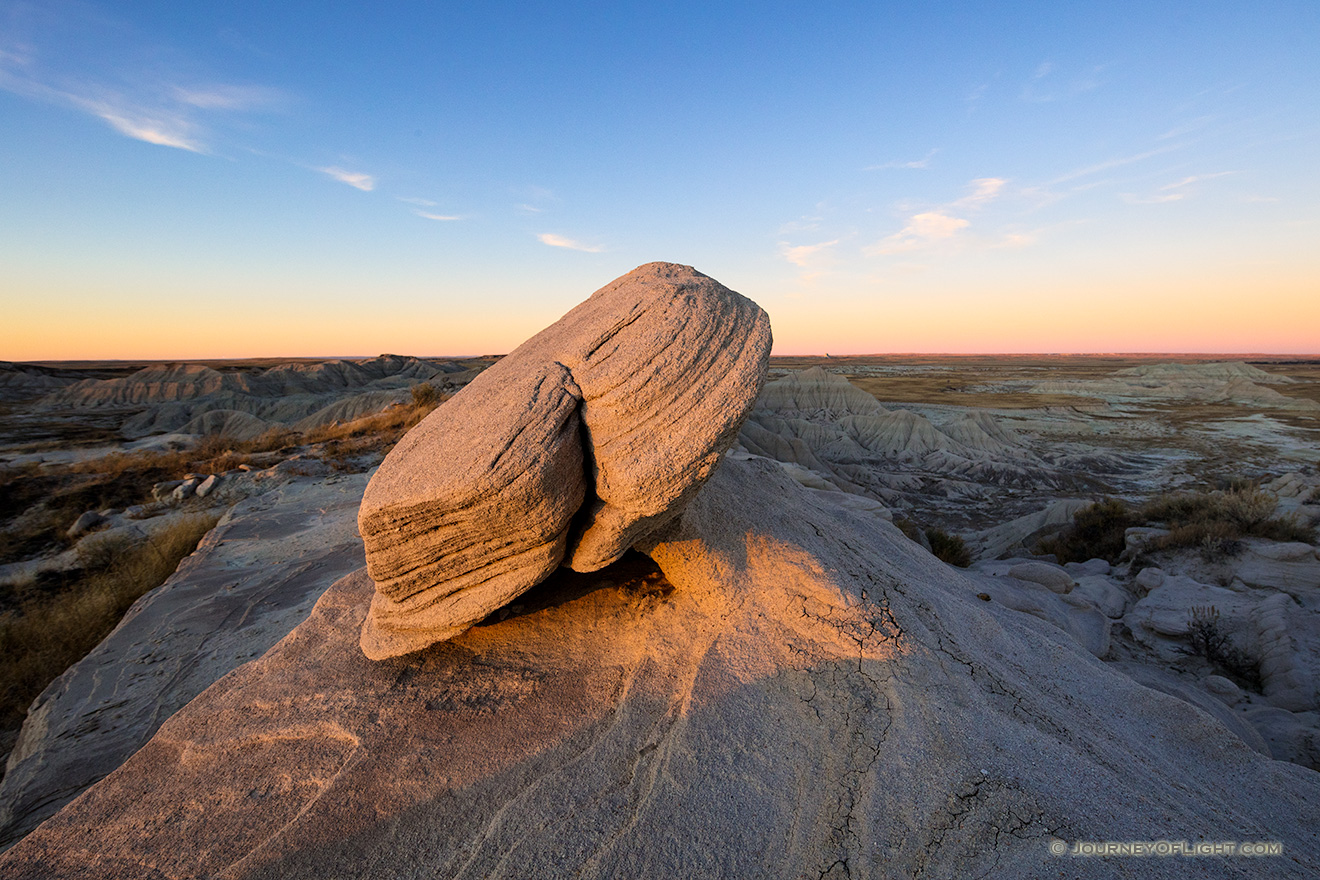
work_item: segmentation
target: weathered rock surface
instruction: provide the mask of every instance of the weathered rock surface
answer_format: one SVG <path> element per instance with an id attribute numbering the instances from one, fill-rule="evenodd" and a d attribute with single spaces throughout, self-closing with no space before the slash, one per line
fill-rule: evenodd
<path id="1" fill-rule="evenodd" d="M 337 582 L 305 622 L 262 658 L 230 673 L 168 721 L 139 753 L 0 858 L 5 877 L 456 877 L 1110 877 L 1130 863 L 1050 856 L 1049 840 L 1278 840 L 1285 855 L 1267 860 L 1196 859 L 1198 875 L 1312 877 L 1320 870 L 1320 775 L 1258 755 L 1207 712 L 1137 684 L 1095 659 L 1046 624 L 975 598 L 976 583 L 938 562 L 875 517 L 821 504 L 771 462 L 727 460 L 667 533 L 648 548 L 665 577 L 626 567 L 585 576 L 560 574 L 525 597 L 526 607 L 410 657 L 371 663 L 355 649 L 374 587 L 362 571 Z M 1186 859 L 1142 859 L 1141 876 L 1186 876 Z"/>
<path id="2" fill-rule="evenodd" d="M 1055 593 L 1062 594 L 1068 593 L 1075 587 L 1076 583 L 1068 572 L 1061 566 L 1045 562 L 1027 561 L 1012 566 L 1006 573 L 1011 577 L 1036 583 L 1046 587 Z"/>
<path id="3" fill-rule="evenodd" d="M 362 649 L 375 660 L 403 654 L 457 634 L 549 575 L 561 562 L 581 572 L 604 567 L 674 515 L 704 482 L 735 437 L 763 382 L 771 343 L 769 319 L 755 304 L 689 267 L 653 262 L 615 280 L 482 374 L 410 432 L 385 459 L 364 496 L 359 522 L 377 595 L 363 632 Z"/>
<path id="4" fill-rule="evenodd" d="M 291 480 L 236 505 L 165 584 L 140 599 L 105 641 L 53 683 L 34 702 L 0 784 L 0 848 L 9 845 L 119 765 L 149 739 L 165 719 L 230 670 L 262 654 L 307 616 L 326 584 L 364 564 L 362 545 L 356 533 L 356 513 L 367 474 Z M 168 527 L 169 516 L 143 522 L 143 530 Z M 150 532 L 141 531 L 133 539 L 143 541 Z"/>

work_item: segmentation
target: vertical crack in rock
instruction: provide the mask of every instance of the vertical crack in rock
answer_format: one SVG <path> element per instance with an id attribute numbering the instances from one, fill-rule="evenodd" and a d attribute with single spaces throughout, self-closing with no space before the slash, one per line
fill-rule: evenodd
<path id="1" fill-rule="evenodd" d="M 737 434 L 764 382 L 771 343 L 769 319 L 756 304 L 689 267 L 653 262 L 615 280 L 482 374 L 413 429 L 386 458 L 365 492 L 358 520 L 376 593 L 362 633 L 361 648 L 373 660 L 404 654 L 456 635 L 545 578 L 561 563 L 581 572 L 599 570 L 670 521 L 710 476 Z"/>

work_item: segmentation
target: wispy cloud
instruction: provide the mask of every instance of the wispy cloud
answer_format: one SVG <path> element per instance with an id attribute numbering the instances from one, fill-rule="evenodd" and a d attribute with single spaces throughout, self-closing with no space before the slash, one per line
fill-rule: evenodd
<path id="1" fill-rule="evenodd" d="M 1214 119 L 1215 117 L 1211 115 L 1204 115 L 1188 121 L 1164 132 L 1157 137 L 1158 140 L 1167 140 L 1189 134 L 1203 127 Z"/>
<path id="2" fill-rule="evenodd" d="M 423 218 L 436 221 L 456 221 L 464 218 L 460 215 L 441 215 L 418 210 L 414 210 L 414 214 Z"/>
<path id="3" fill-rule="evenodd" d="M 236 111 L 243 111 L 271 107 L 284 101 L 284 95 L 275 89 L 261 87 L 218 84 L 209 86 L 195 87 L 174 86 L 170 90 L 173 96 L 179 103 L 201 109 L 214 109 Z"/>
<path id="4" fill-rule="evenodd" d="M 1171 193 L 1155 194 L 1148 196 L 1138 196 L 1132 193 L 1120 193 L 1120 197 L 1125 203 L 1135 205 L 1169 203 L 1183 200 L 1186 196 L 1186 193 Z"/>
<path id="5" fill-rule="evenodd" d="M 975 214 L 1003 193 L 1008 182 L 1006 178 L 986 177 L 969 180 L 967 194 L 945 205 L 910 214 L 902 229 L 862 251 L 867 256 L 885 255 L 915 251 L 935 246 L 949 241 L 972 224 L 964 214 Z"/>
<path id="6" fill-rule="evenodd" d="M 242 112 L 273 107 L 283 100 L 283 92 L 259 86 L 220 84 L 190 86 L 172 82 L 155 71 L 138 75 L 127 73 L 97 77 L 78 76 L 61 69 L 51 69 L 40 64 L 41 55 L 33 45 L 10 45 L 0 50 L 0 89 L 36 101 L 67 107 L 100 119 L 125 136 L 148 143 L 201 153 L 208 152 L 206 120 L 218 120 L 217 114 Z"/>
<path id="7" fill-rule="evenodd" d="M 205 151 L 201 143 L 188 134 L 194 127 L 185 119 L 178 117 L 171 118 L 134 116 L 127 115 L 135 112 L 131 109 L 121 109 L 102 106 L 94 109 L 89 106 L 88 110 L 105 121 L 122 134 L 152 144 L 173 147 L 199 153 Z"/>
<path id="8" fill-rule="evenodd" d="M 371 191 L 375 188 L 376 182 L 373 176 L 365 173 L 351 171 L 332 166 L 315 169 L 334 179 L 363 191 Z"/>
<path id="9" fill-rule="evenodd" d="M 909 252 L 925 248 L 951 238 L 960 230 L 969 226 L 971 221 L 937 210 L 915 214 L 908 218 L 906 225 L 900 231 L 881 240 L 876 244 L 864 251 L 868 256 Z"/>
<path id="10" fill-rule="evenodd" d="M 1183 144 L 1174 144 L 1136 154 L 1122 157 L 1118 157 L 1080 168 L 1060 176 L 1049 182 L 1049 185 L 1055 185 L 1115 168 L 1135 163 L 1183 148 Z"/>
<path id="11" fill-rule="evenodd" d="M 927 169 L 930 165 L 931 161 L 938 151 L 936 147 L 927 152 L 923 158 L 916 160 L 905 161 L 897 160 L 865 167 L 863 170 L 867 171 L 893 169 Z"/>
<path id="12" fill-rule="evenodd" d="M 1193 194 L 1195 184 L 1237 173 L 1230 171 L 1188 176 L 1162 186 L 1153 194 L 1143 197 L 1130 193 L 1121 193 L 1120 197 L 1129 204 L 1155 204 L 1181 201 Z"/>
<path id="13" fill-rule="evenodd" d="M 1047 59 L 1039 65 L 1025 83 L 1019 95 L 1021 100 L 1031 103 L 1046 103 L 1074 96 L 1098 88 L 1101 84 L 1100 74 L 1105 70 L 1106 65 L 1098 65 L 1061 81 L 1061 77 L 1056 75 L 1056 65 Z"/>
<path id="14" fill-rule="evenodd" d="M 1037 242 L 1039 234 L 1032 232 L 1026 233 L 1006 233 L 997 241 L 992 243 L 990 247 L 998 249 L 1013 249 L 1031 246 Z"/>
<path id="15" fill-rule="evenodd" d="M 408 197 L 396 196 L 396 200 L 409 204 L 425 207 L 435 207 L 438 203 L 429 199 L 414 197 Z"/>
<path id="16" fill-rule="evenodd" d="M 831 241 L 808 245 L 793 246 L 786 242 L 779 242 L 780 253 L 788 262 L 801 267 L 805 267 L 817 257 L 823 255 L 831 248 L 838 244 L 840 240 L 836 239 Z"/>
<path id="17" fill-rule="evenodd" d="M 972 192 L 952 203 L 958 207 L 976 207 L 988 203 L 998 196 L 1008 180 L 1001 178 L 978 178 L 970 182 Z"/>
<path id="18" fill-rule="evenodd" d="M 550 206 L 558 200 L 556 194 L 548 188 L 535 185 L 527 185 L 514 189 L 515 196 L 521 197 L 523 201 L 515 205 L 516 210 L 525 214 L 540 214 L 546 212 Z"/>
<path id="19" fill-rule="evenodd" d="M 549 246 L 591 253 L 598 253 L 604 251 L 603 247 L 596 245 L 588 245 L 569 238 L 552 233 L 540 233 L 537 237 L 541 242 Z"/>
<path id="20" fill-rule="evenodd" d="M 1188 176 L 1174 182 L 1161 187 L 1162 191 L 1181 189 L 1203 181 L 1209 180 L 1231 175 L 1238 172 L 1228 171 L 1207 174 Z"/>

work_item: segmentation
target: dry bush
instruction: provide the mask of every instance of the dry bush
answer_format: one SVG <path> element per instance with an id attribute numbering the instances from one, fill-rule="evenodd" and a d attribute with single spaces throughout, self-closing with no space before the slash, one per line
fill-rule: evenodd
<path id="1" fill-rule="evenodd" d="M 1238 552 L 1244 537 L 1310 542 L 1315 540 L 1314 529 L 1293 517 L 1273 517 L 1277 503 L 1277 497 L 1251 484 L 1238 481 L 1231 484 L 1229 489 L 1202 493 L 1180 493 L 1156 499 L 1143 506 L 1140 513 L 1148 522 L 1161 523 L 1171 532 L 1152 544 L 1153 549 L 1199 548 L 1207 558 L 1215 559 Z"/>
<path id="2" fill-rule="evenodd" d="M 932 554 L 945 563 L 958 567 L 965 568 L 971 565 L 972 561 L 971 554 L 962 538 L 947 532 L 939 528 L 933 527 L 925 530 L 925 534 L 930 545 Z"/>
<path id="3" fill-rule="evenodd" d="M 414 407 L 427 407 L 433 408 L 440 402 L 440 393 L 434 386 L 428 383 L 422 383 L 412 386 L 410 391 Z"/>
<path id="4" fill-rule="evenodd" d="M 80 578 L 59 595 L 33 599 L 0 617 L 0 720 L 0 728 L 9 729 L 20 725 L 30 703 L 50 682 L 94 648 L 117 624 L 129 607 L 142 595 L 163 583 L 220 518 L 214 513 L 187 517 L 144 540 L 91 535 L 79 545 L 79 556 L 85 567 Z"/>
<path id="5" fill-rule="evenodd" d="M 1105 499 L 1079 511 L 1074 515 L 1072 524 L 1055 535 L 1040 542 L 1037 553 L 1055 555 L 1059 563 L 1084 562 L 1094 558 L 1105 559 L 1112 564 L 1117 563 L 1125 548 L 1125 533 L 1127 529 L 1141 524 L 1138 516 L 1120 499 Z"/>
<path id="6" fill-rule="evenodd" d="M 1244 481 L 1233 481 L 1226 490 L 1173 493 L 1152 499 L 1135 510 L 1118 500 L 1106 500 L 1079 511 L 1069 527 L 1038 545 L 1037 552 L 1054 554 L 1060 562 L 1081 562 L 1098 557 L 1116 564 L 1124 551 L 1124 535 L 1128 528 L 1145 525 L 1159 525 L 1170 530 L 1168 534 L 1148 544 L 1150 550 L 1197 549 L 1211 561 L 1240 552 L 1243 537 L 1256 537 L 1282 541 L 1315 542 L 1315 529 L 1294 517 L 1273 517 L 1278 502 L 1274 495 Z"/>
<path id="7" fill-rule="evenodd" d="M 1188 619 L 1188 634 L 1189 648 L 1187 652 L 1204 658 L 1220 673 L 1253 691 L 1259 693 L 1261 689 L 1260 660 L 1250 655 L 1238 646 L 1223 629 L 1217 608 L 1213 605 L 1208 607 L 1194 607 L 1190 609 Z"/>

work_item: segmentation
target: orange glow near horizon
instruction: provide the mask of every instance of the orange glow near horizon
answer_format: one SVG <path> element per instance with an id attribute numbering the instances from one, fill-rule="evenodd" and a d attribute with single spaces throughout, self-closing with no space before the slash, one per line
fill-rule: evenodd
<path id="1" fill-rule="evenodd" d="M 772 316 L 776 355 L 916 353 L 1203 353 L 1320 354 L 1320 283 L 1307 279 L 1249 281 L 1225 276 L 1191 281 L 1153 280 L 1140 284 L 1115 285 L 1112 281 L 1079 282 L 1042 289 L 982 289 L 973 294 L 928 290 L 896 290 L 880 295 L 832 293 L 828 298 L 791 292 L 756 297 Z M 298 357 L 364 357 L 387 352 L 425 356 L 464 356 L 507 352 L 560 316 L 564 305 L 544 302 L 524 309 L 507 302 L 486 307 L 474 302 L 461 309 L 432 302 L 408 309 L 404 320 L 394 308 L 372 312 L 341 296 L 317 309 L 271 297 L 266 307 L 240 302 L 219 310 L 156 298 L 138 311 L 129 311 L 118 297 L 84 298 L 70 314 L 32 298 L 9 306 L 0 359 L 15 361 L 187 360 Z"/>

